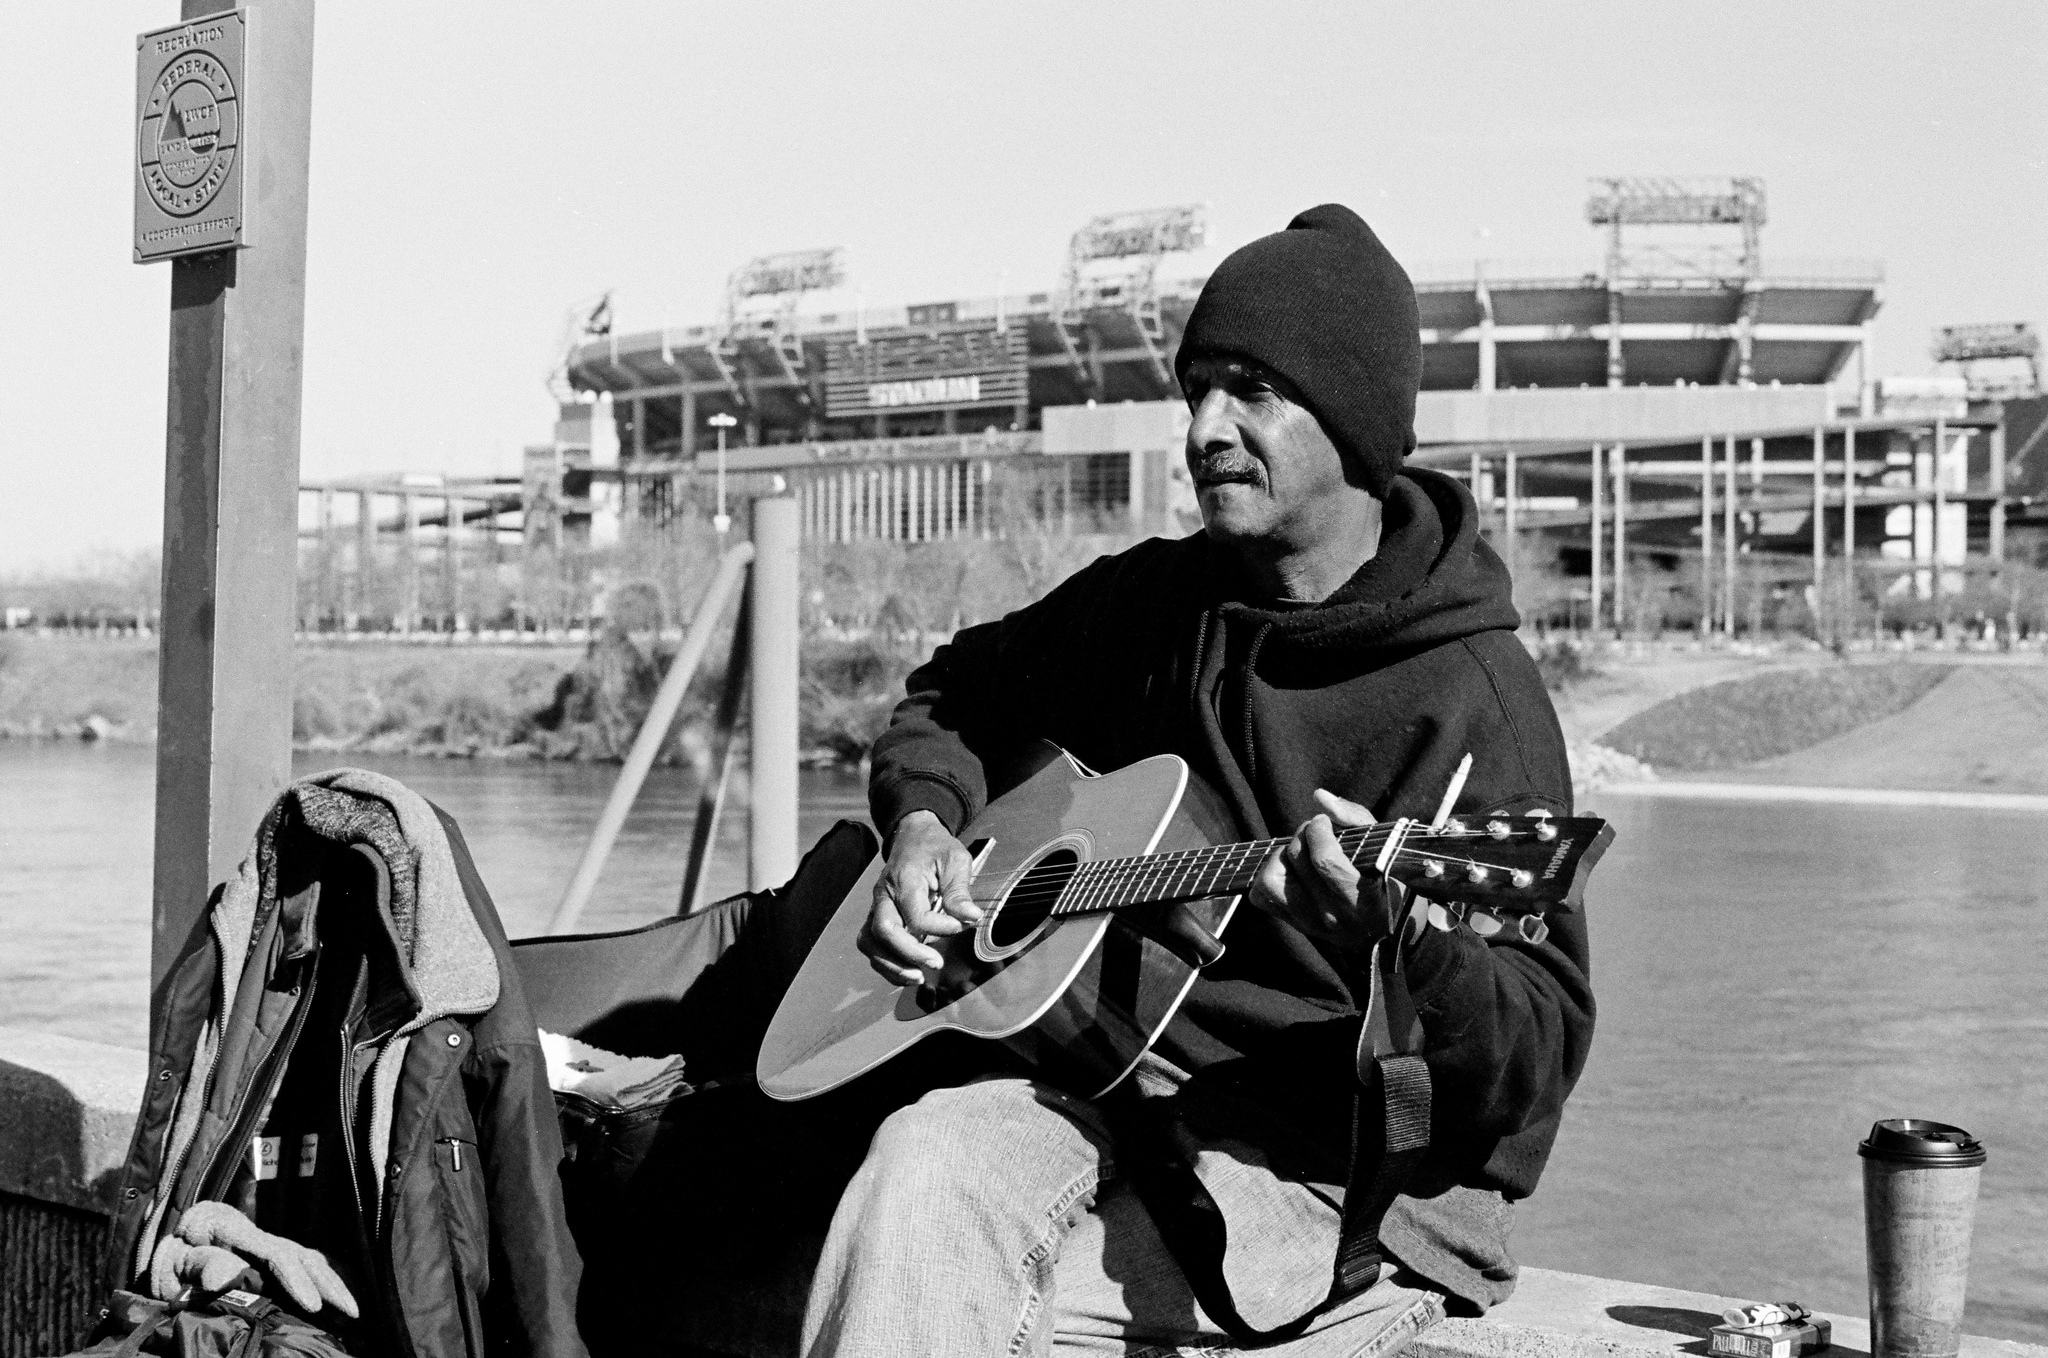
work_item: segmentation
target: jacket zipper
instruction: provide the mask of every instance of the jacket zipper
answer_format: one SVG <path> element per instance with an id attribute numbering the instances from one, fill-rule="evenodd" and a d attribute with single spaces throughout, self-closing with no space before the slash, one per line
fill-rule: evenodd
<path id="1" fill-rule="evenodd" d="M 192 1145 L 198 1138 L 199 1122 L 195 1119 L 192 1136 L 177 1150 L 177 1157 L 166 1174 L 160 1178 L 152 1205 L 137 1239 L 134 1275 L 139 1277 L 148 1270 L 155 1246 L 154 1231 L 148 1228 L 152 1222 L 160 1222 Z M 213 1048 L 208 1065 L 197 1086 L 199 1117 L 203 1118 L 205 1104 L 224 1044 L 228 1004 L 227 951 L 215 930 L 213 940 L 221 959 L 217 969 L 218 1004 Z M 172 1104 L 172 1131 L 174 1135 L 181 1100 Z M 193 1092 L 188 1081 L 187 1092 Z"/>
<path id="2" fill-rule="evenodd" d="M 371 1095 L 371 1124 L 376 1125 L 381 1084 L 377 1076 L 382 1064 L 390 1055 L 392 1043 L 399 1034 L 395 1032 L 388 1035 L 379 1043 L 377 1055 L 372 1060 L 370 1073 Z M 373 1200 L 372 1223 L 377 1239 L 382 1239 L 382 1209 L 386 1190 L 383 1182 L 372 1186 Z M 390 1148 L 387 1140 L 386 1156 L 387 1178 L 389 1178 Z M 395 1118 L 391 1125 L 395 1132 Z"/>
<path id="3" fill-rule="evenodd" d="M 349 1177 L 359 1216 L 370 1216 L 364 1202 L 364 1187 L 360 1178 L 356 1141 L 355 1057 L 361 1050 L 374 1044 L 374 1039 L 361 1043 L 350 1043 L 346 1022 L 339 1033 L 342 1052 L 338 1094 L 344 1132 L 342 1139 L 349 1170 Z M 373 1196 L 379 1196 L 377 1185 L 370 1189 Z M 373 1228 L 372 1241 L 378 1237 Z"/>
<path id="4" fill-rule="evenodd" d="M 245 1151 L 243 1144 L 255 1128 L 241 1125 L 251 1111 L 267 1107 L 281 1083 L 291 1054 L 308 1020 L 313 998 L 315 979 L 302 988 L 291 1022 L 279 1043 L 273 1045 L 261 1060 L 269 1067 L 261 1083 L 260 1098 L 252 1097 L 260 1092 L 254 1085 L 244 1092 L 229 1121 L 230 1133 L 216 1149 L 201 1183 L 202 1196 L 215 1188 L 214 1180 L 222 1170 L 222 1156 L 231 1149 L 242 1147 L 237 1156 Z M 281 1052 L 285 1060 L 276 1060 Z"/>

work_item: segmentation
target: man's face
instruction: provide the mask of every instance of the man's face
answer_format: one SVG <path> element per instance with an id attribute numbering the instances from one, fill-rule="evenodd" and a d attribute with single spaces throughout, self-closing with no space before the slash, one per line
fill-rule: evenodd
<path id="1" fill-rule="evenodd" d="M 1305 546 L 1344 497 L 1348 485 L 1340 452 L 1319 421 L 1284 378 L 1253 361 L 1228 355 L 1200 355 L 1189 362 L 1182 385 L 1192 416 L 1184 453 L 1209 536 L 1227 543 Z"/>

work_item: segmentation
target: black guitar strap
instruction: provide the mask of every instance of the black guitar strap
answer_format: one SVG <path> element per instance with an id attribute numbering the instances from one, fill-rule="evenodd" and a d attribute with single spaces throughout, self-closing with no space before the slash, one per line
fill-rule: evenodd
<path id="1" fill-rule="evenodd" d="M 1402 965 L 1401 924 L 1372 948 L 1369 997 L 1357 1049 L 1351 1156 L 1331 1289 L 1325 1300 L 1292 1321 L 1263 1331 L 1248 1324 L 1238 1311 L 1221 1269 L 1225 1233 L 1220 1214 L 1189 1168 L 1167 1154 L 1141 1156 L 1133 1167 L 1133 1183 L 1168 1239 L 1177 1241 L 1175 1255 L 1205 1311 L 1240 1345 L 1252 1347 L 1297 1337 L 1322 1311 L 1373 1286 L 1385 1259 L 1378 1236 L 1384 1216 L 1428 1149 L 1431 1114 L 1431 1079 L 1422 1053 L 1422 1030 L 1408 990 Z M 1149 1148 L 1162 1150 L 1170 1141 L 1157 1126 L 1146 1139 Z"/>
<path id="2" fill-rule="evenodd" d="M 1429 1147 L 1432 1083 L 1422 1052 L 1422 1033 L 1405 980 L 1399 932 L 1374 944 L 1371 991 L 1356 1056 L 1357 1089 L 1354 1102 L 1351 1160 L 1333 1279 L 1332 1302 L 1352 1296 L 1376 1282 L 1383 1259 L 1378 1236 L 1381 1220 Z"/>

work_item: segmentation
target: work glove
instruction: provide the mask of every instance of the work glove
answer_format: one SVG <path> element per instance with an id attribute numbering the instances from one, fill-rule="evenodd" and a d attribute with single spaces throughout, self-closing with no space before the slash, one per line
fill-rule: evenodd
<path id="1" fill-rule="evenodd" d="M 200 1202 L 183 1213 L 174 1235 L 159 1244 L 157 1258 L 161 1259 L 172 1239 L 198 1249 L 190 1253 L 173 1252 L 164 1269 L 166 1276 L 192 1279 L 179 1271 L 181 1261 L 187 1272 L 197 1272 L 202 1287 L 213 1287 L 205 1278 L 220 1276 L 229 1259 L 246 1268 L 245 1259 L 259 1262 L 300 1309 L 310 1315 L 329 1305 L 352 1319 L 359 1315 L 357 1303 L 337 1273 L 319 1251 L 261 1229 L 238 1210 L 221 1202 Z M 176 1292 L 164 1293 L 156 1259 L 152 1262 L 151 1281 L 160 1299 L 170 1299 Z"/>
<path id="2" fill-rule="evenodd" d="M 173 1233 L 160 1239 L 151 1260 L 149 1279 L 150 1293 L 158 1300 L 174 1300 L 189 1288 L 196 1287 L 207 1292 L 218 1292 L 238 1287 L 253 1291 L 260 1290 L 260 1280 L 255 1270 L 241 1257 L 228 1250 L 211 1246 L 194 1246 Z"/>

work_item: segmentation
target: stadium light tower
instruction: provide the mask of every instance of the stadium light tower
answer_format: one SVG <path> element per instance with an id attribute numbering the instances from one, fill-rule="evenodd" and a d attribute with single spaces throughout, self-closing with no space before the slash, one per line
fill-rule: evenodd
<path id="1" fill-rule="evenodd" d="M 1624 268 L 1624 226 L 1734 226 L 1741 231 L 1740 271 L 1744 278 L 1755 278 L 1761 271 L 1760 232 L 1767 219 L 1764 180 L 1755 177 L 1687 178 L 1660 176 L 1597 178 L 1590 181 L 1586 212 L 1588 223 L 1609 228 L 1608 275 L 1617 279 Z"/>
<path id="2" fill-rule="evenodd" d="M 2027 322 L 1946 326 L 1936 330 L 1930 354 L 1936 362 L 1958 364 L 1969 385 L 1970 398 L 1978 400 L 2023 399 L 2041 394 L 2040 338 Z M 1977 363 L 2002 360 L 2024 360 L 2028 373 L 2024 379 L 2008 371 L 1984 377 L 1976 368 Z"/>
<path id="3" fill-rule="evenodd" d="M 785 315 L 793 311 L 805 293 L 840 287 L 846 280 L 844 247 L 828 247 L 767 255 L 752 260 L 729 275 L 727 290 L 727 321 L 736 321 L 744 303 L 756 298 L 771 298 L 777 311 Z"/>
<path id="4" fill-rule="evenodd" d="M 1765 182 L 1753 177 L 1705 178 L 1634 176 L 1590 179 L 1586 215 L 1589 224 L 1608 227 L 1606 279 L 1608 309 L 1607 378 L 1610 387 L 1626 384 L 1626 360 L 1621 338 L 1625 290 L 1632 286 L 1684 284 L 1720 286 L 1739 281 L 1743 295 L 1734 338 L 1723 366 L 1723 377 L 1748 385 L 1753 379 L 1753 335 L 1761 285 L 1760 231 L 1766 220 Z M 1741 238 L 1740 254 L 1733 271 L 1724 268 L 1725 250 L 1692 246 L 1683 249 L 1639 244 L 1634 258 L 1625 248 L 1625 227 L 1737 227 Z"/>
<path id="5" fill-rule="evenodd" d="M 1196 249 L 1206 242 L 1206 204 L 1191 204 L 1100 215 L 1083 225 L 1071 239 L 1057 329 L 1069 359 L 1084 382 L 1092 386 L 1092 373 L 1082 353 L 1086 340 L 1085 315 L 1090 309 L 1111 308 L 1130 312 L 1159 381 L 1171 387 L 1171 376 L 1164 354 L 1165 332 L 1159 318 L 1156 272 L 1166 254 Z"/>
<path id="6" fill-rule="evenodd" d="M 844 247 L 824 247 L 757 257 L 733 272 L 727 280 L 726 335 L 713 350 L 714 357 L 723 363 L 735 355 L 741 337 L 755 338 L 763 328 L 784 376 L 792 383 L 800 402 L 808 406 L 811 400 L 803 379 L 806 362 L 804 350 L 792 322 L 804 294 L 842 286 L 846 280 Z M 755 299 L 768 299 L 768 316 L 759 327 L 743 327 L 742 309 Z"/>

